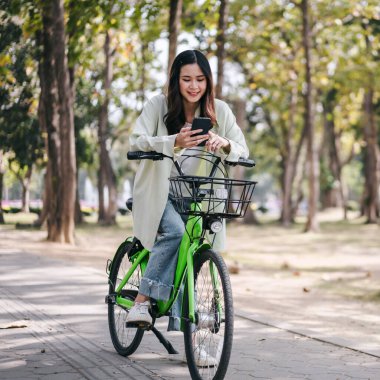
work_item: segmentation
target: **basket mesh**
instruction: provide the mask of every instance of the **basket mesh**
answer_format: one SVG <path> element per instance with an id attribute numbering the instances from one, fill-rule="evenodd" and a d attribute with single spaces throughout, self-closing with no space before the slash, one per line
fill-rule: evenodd
<path id="1" fill-rule="evenodd" d="M 197 215 L 201 216 L 210 215 L 218 216 L 222 218 L 233 218 L 244 217 L 254 191 L 255 186 L 257 182 L 224 178 L 215 178 L 185 175 L 169 178 L 172 198 L 176 204 L 178 211 L 183 214 L 190 215 Z M 188 207 L 189 203 L 198 203 L 197 207 L 190 209 Z"/>

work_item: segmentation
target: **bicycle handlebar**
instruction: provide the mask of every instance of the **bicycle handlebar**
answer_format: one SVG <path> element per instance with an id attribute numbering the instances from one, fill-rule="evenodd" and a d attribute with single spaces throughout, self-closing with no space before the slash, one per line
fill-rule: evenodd
<path id="1" fill-rule="evenodd" d="M 238 166 L 236 165 L 247 167 L 253 167 L 256 165 L 255 161 L 251 159 L 239 158 L 237 162 L 227 161 L 226 159 L 225 163 L 231 166 Z"/>
<path id="2" fill-rule="evenodd" d="M 154 161 L 161 160 L 163 160 L 164 157 L 169 157 L 165 155 L 164 154 L 153 151 L 151 152 L 137 151 L 133 151 L 135 152 L 128 152 L 127 154 L 127 158 L 130 160 L 135 160 L 150 159 Z"/>
<path id="3" fill-rule="evenodd" d="M 150 159 L 154 161 L 161 160 L 166 157 L 168 158 L 172 158 L 172 157 L 164 155 L 164 154 L 153 151 L 149 152 L 139 151 L 136 151 L 132 152 L 128 152 L 126 157 L 130 160 L 135 160 Z M 237 165 L 247 167 L 252 167 L 256 165 L 254 160 L 250 159 L 238 158 L 240 159 L 236 162 L 229 161 L 225 161 L 225 164 L 227 164 L 231 166 L 235 166 Z"/>

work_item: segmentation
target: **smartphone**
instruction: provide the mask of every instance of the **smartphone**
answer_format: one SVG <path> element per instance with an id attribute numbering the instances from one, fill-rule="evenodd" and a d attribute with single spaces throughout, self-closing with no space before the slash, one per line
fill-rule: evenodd
<path id="1" fill-rule="evenodd" d="M 208 131 L 212 129 L 211 119 L 207 117 L 194 117 L 191 129 L 192 130 L 202 129 L 202 132 L 199 133 L 192 136 L 198 136 L 205 135 L 209 132 Z M 207 140 L 197 145 L 200 146 L 205 146 Z"/>

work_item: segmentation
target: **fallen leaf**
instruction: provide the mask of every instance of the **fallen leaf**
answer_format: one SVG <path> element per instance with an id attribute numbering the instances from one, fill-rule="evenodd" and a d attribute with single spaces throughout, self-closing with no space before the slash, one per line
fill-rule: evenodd
<path id="1" fill-rule="evenodd" d="M 281 270 L 289 270 L 290 266 L 288 262 L 284 262 L 281 266 Z"/>

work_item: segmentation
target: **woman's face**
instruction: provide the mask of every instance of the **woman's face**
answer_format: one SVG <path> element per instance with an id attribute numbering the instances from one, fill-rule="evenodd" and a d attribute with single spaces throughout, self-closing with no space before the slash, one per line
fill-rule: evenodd
<path id="1" fill-rule="evenodd" d="M 180 71 L 179 84 L 180 92 L 183 97 L 184 101 L 188 103 L 197 103 L 202 97 L 206 91 L 207 85 L 207 80 L 205 76 L 197 63 L 192 64 L 183 65 Z"/>

